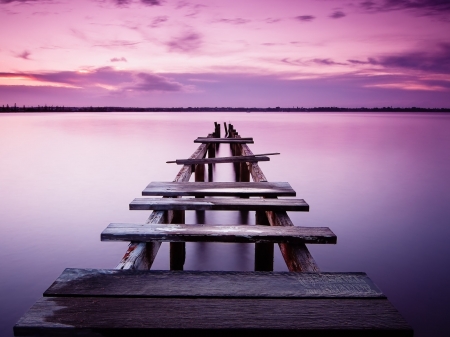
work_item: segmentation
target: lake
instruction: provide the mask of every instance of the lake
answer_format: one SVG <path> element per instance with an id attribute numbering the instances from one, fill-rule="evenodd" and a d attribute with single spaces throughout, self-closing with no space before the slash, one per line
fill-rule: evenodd
<path id="1" fill-rule="evenodd" d="M 100 242 L 100 234 L 110 222 L 144 222 L 150 212 L 128 210 L 128 205 L 150 181 L 172 181 L 181 167 L 165 161 L 189 157 L 199 145 L 192 142 L 198 136 L 205 136 L 213 131 L 214 121 L 232 123 L 242 137 L 252 137 L 256 140 L 250 147 L 254 153 L 282 152 L 260 165 L 269 181 L 287 181 L 310 206 L 310 213 L 289 213 L 296 226 L 328 226 L 338 237 L 337 245 L 308 245 L 312 254 L 322 271 L 364 271 L 379 286 L 415 330 L 415 336 L 448 336 L 448 320 L 450 316 L 450 269 L 448 263 L 450 247 L 447 241 L 450 231 L 450 114 L 306 113 L 41 113 L 37 114 L 0 114 L 0 271 L 0 336 L 12 336 L 12 326 L 44 292 L 66 267 L 93 268 L 115 268 L 126 250 L 128 243 Z M 253 270 L 253 244 L 204 244 L 188 243 L 185 270 Z M 206 222 L 234 224 L 243 222 L 239 212 L 206 212 Z M 231 181 L 235 178 L 232 164 L 215 165 L 214 181 Z M 152 269 L 169 269 L 168 244 L 163 244 Z M 287 271 L 279 249 L 275 247 L 275 271 Z M 218 156 L 230 155 L 229 145 L 220 145 Z M 196 223 L 195 212 L 186 212 L 186 223 Z M 247 223 L 254 223 L 254 213 L 250 212 Z"/>

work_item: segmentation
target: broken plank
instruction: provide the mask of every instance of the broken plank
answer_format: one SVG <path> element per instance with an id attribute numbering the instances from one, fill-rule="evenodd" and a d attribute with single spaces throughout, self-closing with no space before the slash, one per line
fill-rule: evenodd
<path id="1" fill-rule="evenodd" d="M 280 242 L 318 244 L 335 244 L 337 239 L 335 234 L 327 227 L 277 227 L 256 225 L 252 226 L 246 225 L 176 225 L 158 225 L 123 223 L 111 223 L 101 234 L 101 241 L 125 241 L 148 242 L 154 241 L 167 242 L 221 242 L 254 243 L 266 242 L 275 243 Z"/>
<path id="2" fill-rule="evenodd" d="M 196 159 L 178 159 L 174 161 L 169 161 L 165 163 L 175 163 L 178 165 L 186 165 L 209 164 L 229 163 L 244 162 L 251 162 L 266 161 L 270 161 L 270 158 L 266 156 L 233 156 L 229 157 L 208 158 Z"/>
<path id="3" fill-rule="evenodd" d="M 242 196 L 246 197 L 259 196 L 295 196 L 296 192 L 292 188 L 288 182 L 266 182 L 262 183 L 248 182 L 151 182 L 144 190 L 142 193 L 143 196 L 224 196 Z"/>
<path id="4" fill-rule="evenodd" d="M 14 335 L 19 336 L 76 335 L 89 336 L 109 335 L 120 336 L 147 336 L 153 333 L 183 336 L 190 332 L 203 336 L 209 336 L 219 333 L 226 333 L 238 336 L 284 335 L 295 336 L 412 336 L 414 332 L 394 307 L 385 299 L 302 299 L 298 300 L 284 299 L 233 299 L 211 298 L 147 298 L 73 297 L 43 297 L 18 321 L 14 328 Z"/>
<path id="5" fill-rule="evenodd" d="M 358 272 L 336 273 L 247 272 L 213 271 L 141 271 L 101 269 L 89 269 L 67 268 L 49 288 L 45 291 L 44 296 L 122 297 L 192 297 L 255 298 L 385 298 L 385 296 L 366 274 Z"/>
<path id="6" fill-rule="evenodd" d="M 222 198 L 204 198 L 200 199 L 188 198 L 135 198 L 130 204 L 130 210 L 198 210 L 202 211 L 211 210 L 245 210 L 250 211 L 257 210 L 266 211 L 270 210 L 275 211 L 309 211 L 309 205 L 302 199 L 262 199 Z"/>

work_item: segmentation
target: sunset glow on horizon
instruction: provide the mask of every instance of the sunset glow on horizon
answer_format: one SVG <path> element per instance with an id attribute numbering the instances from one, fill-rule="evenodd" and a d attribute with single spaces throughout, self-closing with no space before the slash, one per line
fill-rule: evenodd
<path id="1" fill-rule="evenodd" d="M 393 106 L 450 107 L 450 2 L 446 0 L 299 0 L 195 1 L 145 0 L 0 0 L 0 23 L 2 30 L 0 50 L 0 105 L 36 105 L 170 107 L 179 106 L 236 106 L 256 107 L 279 106 L 315 106 L 372 107 Z"/>

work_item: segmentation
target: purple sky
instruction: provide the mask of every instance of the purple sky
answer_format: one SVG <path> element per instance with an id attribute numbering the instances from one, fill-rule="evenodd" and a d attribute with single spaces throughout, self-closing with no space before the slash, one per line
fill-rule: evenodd
<path id="1" fill-rule="evenodd" d="M 0 0 L 0 104 L 36 105 L 153 106 L 242 106 L 253 107 L 284 106 L 341 106 L 354 107 L 393 106 L 450 107 L 450 0 L 256 0 L 234 1 L 203 0 L 194 2 L 169 0 Z"/>

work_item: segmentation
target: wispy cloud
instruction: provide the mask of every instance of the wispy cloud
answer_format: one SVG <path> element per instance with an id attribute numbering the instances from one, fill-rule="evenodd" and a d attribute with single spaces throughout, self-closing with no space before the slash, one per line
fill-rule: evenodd
<path id="1" fill-rule="evenodd" d="M 176 6 L 175 8 L 178 9 L 182 9 L 188 12 L 184 15 L 187 17 L 191 17 L 192 18 L 197 16 L 201 11 L 201 9 L 207 7 L 206 5 L 200 4 L 195 4 L 185 1 L 179 1 Z"/>
<path id="2" fill-rule="evenodd" d="M 342 18 L 346 16 L 346 14 L 344 12 L 340 11 L 334 11 L 330 16 L 331 18 L 336 19 Z"/>
<path id="3" fill-rule="evenodd" d="M 96 87 L 118 92 L 125 91 L 181 91 L 190 89 L 190 86 L 186 86 L 167 77 L 152 73 L 121 70 L 117 70 L 111 67 L 103 67 L 101 68 L 90 68 L 77 71 L 43 72 L 25 73 L 27 72 L 17 73 L 0 73 L 0 78 L 5 79 L 18 79 L 27 80 L 30 85 L 36 84 L 43 85 L 77 88 L 91 88 Z"/>
<path id="4" fill-rule="evenodd" d="M 313 58 L 310 62 L 316 63 L 316 64 L 329 66 L 332 65 L 348 65 L 345 63 L 336 62 L 329 58 L 324 59 L 320 59 L 316 58 L 314 60 Z"/>
<path id="5" fill-rule="evenodd" d="M 147 91 L 182 91 L 184 87 L 180 83 L 173 81 L 161 76 L 152 74 L 144 73 L 140 73 L 136 75 L 140 81 L 136 84 L 127 88 L 128 90 Z"/>
<path id="6" fill-rule="evenodd" d="M 158 16 L 154 18 L 153 19 L 149 25 L 149 27 L 155 28 L 161 26 L 164 22 L 168 21 L 168 16 Z"/>
<path id="7" fill-rule="evenodd" d="M 432 48 L 428 51 L 414 51 L 377 57 L 372 57 L 365 60 L 347 60 L 352 64 L 362 65 L 367 64 L 393 69 L 407 69 L 411 70 L 437 74 L 450 74 L 450 44 L 441 44 L 436 47 Z"/>
<path id="8" fill-rule="evenodd" d="M 113 58 L 109 61 L 114 62 L 127 62 L 127 59 L 125 57 L 121 57 L 119 58 L 115 57 Z"/>
<path id="9" fill-rule="evenodd" d="M 161 0 L 138 0 L 140 1 L 135 1 L 148 6 L 159 6 L 163 3 L 162 2 Z M 132 0 L 112 0 L 112 1 L 116 6 L 120 7 L 124 7 L 128 6 L 134 2 L 136 2 Z"/>
<path id="10" fill-rule="evenodd" d="M 7 4 L 16 2 L 19 3 L 50 3 L 54 1 L 50 0 L 0 0 L 0 4 Z"/>
<path id="11" fill-rule="evenodd" d="M 143 41 L 122 40 L 118 39 L 112 40 L 97 40 L 93 39 L 88 36 L 83 32 L 77 29 L 71 29 L 71 33 L 76 37 L 81 40 L 85 41 L 93 47 L 102 47 L 106 48 L 111 49 L 126 47 L 133 47 L 139 44 L 143 43 Z"/>
<path id="12" fill-rule="evenodd" d="M 347 65 L 347 63 L 345 63 L 337 62 L 329 58 L 324 58 L 304 59 L 297 59 L 283 58 L 281 61 L 282 63 L 291 65 L 300 66 L 310 66 L 311 64 L 327 66 L 343 65 Z"/>
<path id="13" fill-rule="evenodd" d="M 30 55 L 32 54 L 28 51 L 26 50 L 18 54 L 16 54 L 17 59 L 18 58 L 21 58 L 25 60 L 30 60 Z"/>
<path id="14" fill-rule="evenodd" d="M 381 65 L 385 67 L 404 68 L 428 72 L 446 74 L 450 74 L 450 44 L 440 44 L 437 50 L 431 50 L 427 52 L 409 52 L 401 54 L 381 57 L 371 61 L 372 63 Z"/>
<path id="15" fill-rule="evenodd" d="M 173 38 L 169 41 L 166 44 L 171 52 L 191 53 L 199 49 L 202 43 L 202 40 L 200 34 L 193 32 L 186 32 L 181 35 Z"/>
<path id="16" fill-rule="evenodd" d="M 223 18 L 223 19 L 216 20 L 215 22 L 218 22 L 232 24 L 236 25 L 245 24 L 251 22 L 251 20 L 247 19 L 240 18 L 230 19 Z"/>
<path id="17" fill-rule="evenodd" d="M 315 19 L 315 17 L 311 15 L 302 15 L 300 16 L 296 16 L 295 19 L 299 21 L 305 22 L 309 22 Z"/>
<path id="18" fill-rule="evenodd" d="M 282 21 L 280 18 L 266 18 L 265 21 L 267 23 L 271 23 L 269 24 L 276 23 Z"/>
<path id="19" fill-rule="evenodd" d="M 413 11 L 417 14 L 422 15 L 448 15 L 448 12 L 450 12 L 450 1 L 446 0 L 366 0 L 359 3 L 360 7 L 364 10 L 373 13 L 400 10 L 409 10 Z"/>

